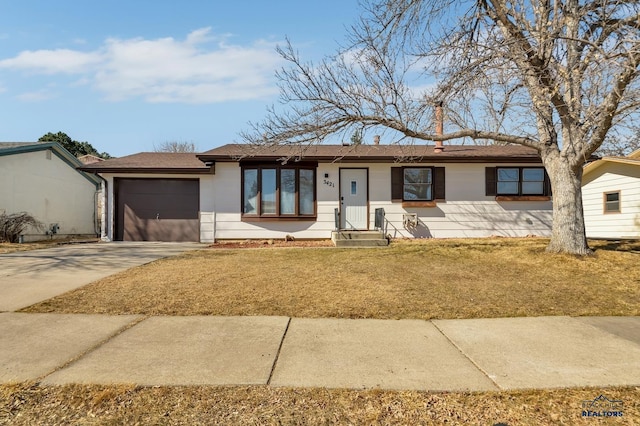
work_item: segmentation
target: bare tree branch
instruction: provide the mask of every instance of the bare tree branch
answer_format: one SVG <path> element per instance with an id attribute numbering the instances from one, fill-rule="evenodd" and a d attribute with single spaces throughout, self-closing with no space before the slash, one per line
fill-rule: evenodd
<path id="1" fill-rule="evenodd" d="M 638 69 L 640 62 L 640 1 L 630 0 L 364 0 L 362 18 L 351 30 L 349 44 L 317 64 L 303 62 L 289 42 L 279 51 L 291 66 L 278 72 L 282 107 L 270 109 L 266 119 L 241 135 L 245 141 L 258 144 L 318 144 L 332 136 L 350 134 L 356 129 L 385 129 L 393 134 L 396 141 L 472 139 L 479 142 L 515 143 L 537 149 L 549 173 L 554 193 L 554 225 L 550 250 L 587 254 L 580 194 L 581 167 L 613 131 L 627 120 L 635 119 L 640 108 Z M 435 135 L 432 106 L 437 102 L 445 102 L 448 130 L 443 136 Z"/>
<path id="2" fill-rule="evenodd" d="M 194 153 L 197 151 L 195 143 L 191 142 L 181 141 L 166 141 L 157 145 L 154 144 L 154 151 L 157 152 L 183 153 Z"/>

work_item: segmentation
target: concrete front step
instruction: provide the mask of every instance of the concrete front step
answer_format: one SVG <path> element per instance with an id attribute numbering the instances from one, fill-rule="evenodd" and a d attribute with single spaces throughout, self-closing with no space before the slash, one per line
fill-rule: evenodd
<path id="1" fill-rule="evenodd" d="M 381 231 L 334 231 L 331 238 L 336 247 L 371 247 L 388 246 L 388 240 Z"/>
<path id="2" fill-rule="evenodd" d="M 335 240 L 334 243 L 336 247 L 379 247 L 388 246 L 388 239 L 375 239 L 377 240 L 369 239 L 354 239 L 352 240 Z"/>
<path id="3" fill-rule="evenodd" d="M 385 239 L 384 234 L 380 231 L 353 231 L 346 230 L 342 231 L 332 231 L 332 240 L 366 240 Z"/>

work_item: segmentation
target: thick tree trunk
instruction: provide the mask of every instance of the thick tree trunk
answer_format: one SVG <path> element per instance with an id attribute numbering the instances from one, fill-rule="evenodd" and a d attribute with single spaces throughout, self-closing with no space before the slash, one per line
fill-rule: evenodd
<path id="1" fill-rule="evenodd" d="M 581 191 L 582 167 L 572 168 L 565 159 L 558 155 L 553 158 L 548 158 L 544 160 L 551 182 L 553 197 L 553 220 L 551 240 L 547 248 L 547 252 L 581 255 L 588 255 L 593 253 L 588 246 L 586 235 Z"/>

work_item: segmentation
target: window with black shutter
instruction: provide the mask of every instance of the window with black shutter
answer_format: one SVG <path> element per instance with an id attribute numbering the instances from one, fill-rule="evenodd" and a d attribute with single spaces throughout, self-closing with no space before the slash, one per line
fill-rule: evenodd
<path id="1" fill-rule="evenodd" d="M 543 167 L 523 167 L 509 166 L 507 167 L 487 167 L 485 170 L 485 182 L 486 186 L 485 195 L 501 197 L 507 199 L 510 197 L 519 197 L 524 200 L 527 197 L 547 197 L 551 195 L 549 177 Z"/>
<path id="2" fill-rule="evenodd" d="M 445 199 L 445 167 L 417 167 L 407 166 L 405 167 L 391 167 L 391 197 L 393 202 L 413 203 L 417 205 Z"/>

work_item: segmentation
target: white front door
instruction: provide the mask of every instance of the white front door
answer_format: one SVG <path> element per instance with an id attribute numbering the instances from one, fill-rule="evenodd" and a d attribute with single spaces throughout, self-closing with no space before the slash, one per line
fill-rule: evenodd
<path id="1" fill-rule="evenodd" d="M 340 190 L 341 206 L 340 213 L 341 229 L 368 230 L 368 190 L 367 186 L 368 178 L 368 169 L 340 169 Z"/>

